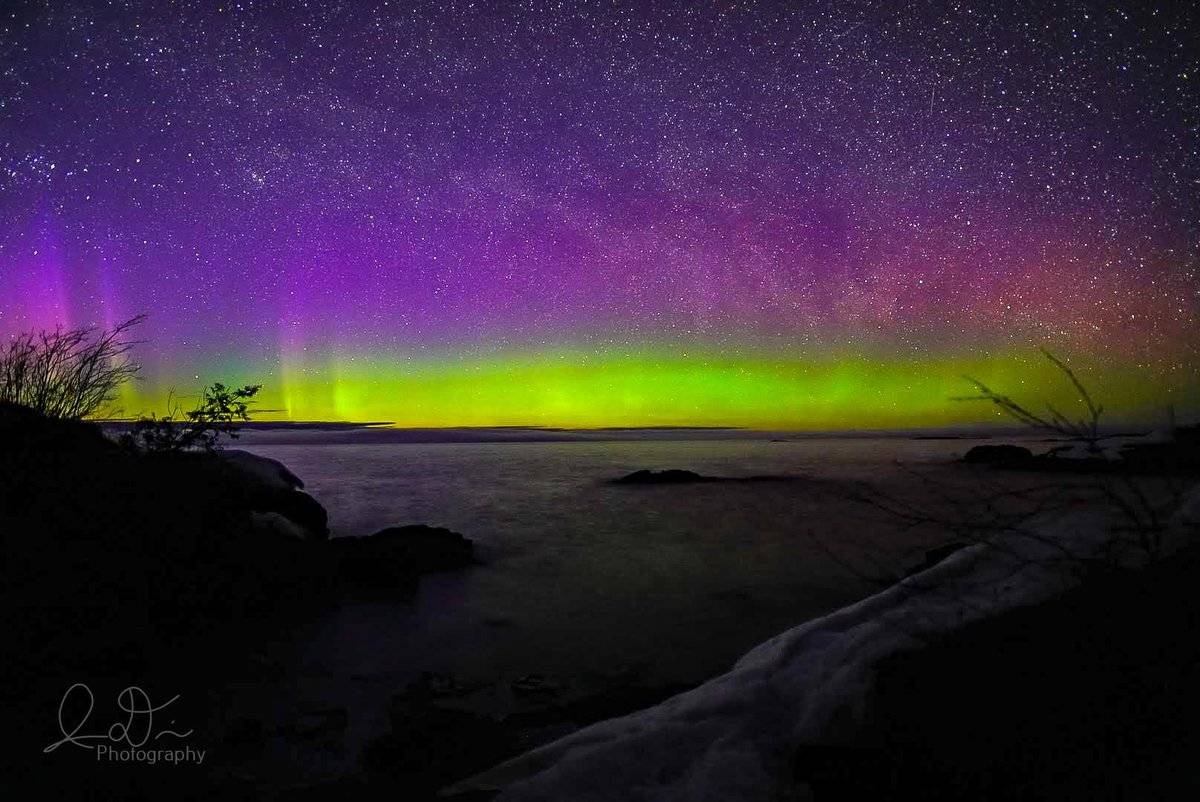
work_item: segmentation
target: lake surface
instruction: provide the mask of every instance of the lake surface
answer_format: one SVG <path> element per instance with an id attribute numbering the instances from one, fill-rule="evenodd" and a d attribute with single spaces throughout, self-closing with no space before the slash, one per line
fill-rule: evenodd
<path id="1" fill-rule="evenodd" d="M 860 587 L 813 539 L 835 544 L 864 525 L 886 525 L 839 495 L 843 483 L 858 481 L 902 485 L 908 478 L 896 460 L 912 469 L 933 469 L 971 446 L 971 442 L 891 439 L 815 439 L 780 442 L 762 439 L 629 442 L 382 443 L 269 443 L 269 433 L 255 433 L 242 446 L 287 464 L 329 511 L 333 536 L 363 536 L 389 525 L 420 523 L 449 527 L 475 540 L 482 567 L 426 578 L 411 609 L 370 615 L 361 610 L 338 658 L 376 672 L 393 670 L 390 659 L 415 651 L 433 668 L 475 667 L 488 673 L 529 670 L 578 669 L 581 643 L 598 669 L 619 662 L 647 664 L 668 677 L 710 673 L 762 638 L 859 593 Z M 614 486 L 606 481 L 638 469 L 684 468 L 715 476 L 787 475 L 824 481 L 721 483 L 669 486 Z M 902 552 L 907 544 L 893 540 L 883 545 Z"/>
<path id="2" fill-rule="evenodd" d="M 867 595 L 872 589 L 861 573 L 892 574 L 920 559 L 925 549 L 946 540 L 946 532 L 906 529 L 850 497 L 859 482 L 909 499 L 927 497 L 930 478 L 963 476 L 963 468 L 948 463 L 979 441 L 893 438 L 803 438 L 778 441 L 770 435 L 714 433 L 589 434 L 576 441 L 499 431 L 500 442 L 415 442 L 387 432 L 258 430 L 245 434 L 238 447 L 284 462 L 328 510 L 333 536 L 362 536 L 389 525 L 422 523 L 450 528 L 474 539 L 482 566 L 425 577 L 412 601 L 348 602 L 274 643 L 269 658 L 283 664 L 285 680 L 268 688 L 250 688 L 250 702 L 277 719 L 305 706 L 335 706 L 350 710 L 349 743 L 358 743 L 386 729 L 386 699 L 423 670 L 488 681 L 538 674 L 567 683 L 600 683 L 613 676 L 635 676 L 645 684 L 698 683 L 727 669 L 743 652 L 780 631 Z M 671 486 L 616 486 L 607 481 L 639 469 L 681 468 L 725 478 L 764 475 L 795 477 L 798 481 L 709 483 Z M 338 772 L 357 759 L 347 754 L 303 755 L 304 772 Z M 282 765 L 301 759 L 285 749 L 277 756 Z"/>

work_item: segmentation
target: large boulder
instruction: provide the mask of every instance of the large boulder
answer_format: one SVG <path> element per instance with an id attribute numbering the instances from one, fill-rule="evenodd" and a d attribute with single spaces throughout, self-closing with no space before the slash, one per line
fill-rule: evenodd
<path id="1" fill-rule="evenodd" d="M 241 450 L 231 449 L 214 452 L 215 457 L 234 482 L 239 483 L 249 509 L 255 513 L 272 513 L 282 516 L 300 528 L 305 539 L 328 539 L 328 514 L 319 502 L 302 490 L 303 482 L 280 461 Z"/>
<path id="2" fill-rule="evenodd" d="M 197 452 L 148 453 L 118 444 L 95 423 L 47 418 L 30 409 L 0 403 L 0 541 L 10 568 L 5 586 L 22 605 L 22 634 L 13 638 L 30 656 L 89 635 L 97 645 L 136 626 L 181 637 L 215 630 L 277 605 L 314 600 L 314 587 L 333 584 L 332 573 L 315 549 L 295 541 L 325 536 L 326 514 L 317 501 L 296 488 L 282 467 L 260 461 L 257 476 L 212 453 Z M 105 610 L 102 625 L 81 613 L 86 610 Z M 51 644 L 48 635 L 66 627 L 68 633 Z M 70 625 L 62 623 L 63 610 L 69 611 Z M 29 663 L 52 662 L 42 657 Z"/>
<path id="3" fill-rule="evenodd" d="M 1008 467 L 1028 465 L 1033 461 L 1034 456 L 1028 448 L 1006 444 L 1000 445 L 981 445 L 971 448 L 963 458 L 964 462 L 974 464 L 984 464 Z"/>
<path id="4" fill-rule="evenodd" d="M 611 480 L 610 484 L 623 485 L 673 485 L 707 483 L 743 483 L 804 481 L 806 477 L 785 475 L 716 476 L 704 475 L 688 470 L 676 469 L 654 470 L 642 469 Z"/>
<path id="5" fill-rule="evenodd" d="M 215 452 L 223 461 L 241 474 L 246 480 L 274 490 L 286 490 L 303 489 L 304 482 L 280 461 L 238 449 L 225 449 Z"/>
<path id="6" fill-rule="evenodd" d="M 462 568 L 476 563 L 473 551 L 473 542 L 460 534 L 444 528 L 421 525 L 388 527 L 367 537 L 334 538 L 329 544 L 338 553 L 339 571 L 342 580 L 354 587 L 370 589 L 404 588 L 422 573 Z"/>
<path id="7" fill-rule="evenodd" d="M 310 540 L 311 536 L 308 530 L 280 513 L 274 512 L 250 512 L 251 527 L 257 534 L 285 538 L 293 540 Z"/>
<path id="8" fill-rule="evenodd" d="M 613 484 L 640 485 L 677 484 L 696 483 L 712 481 L 712 477 L 707 477 L 688 470 L 674 469 L 669 469 L 658 471 L 642 469 L 613 480 Z"/>
<path id="9" fill-rule="evenodd" d="M 265 512 L 275 512 L 289 519 L 306 530 L 309 539 L 326 540 L 329 536 L 327 511 L 315 498 L 300 490 L 265 492 L 252 497 L 251 503 L 253 510 Z"/>

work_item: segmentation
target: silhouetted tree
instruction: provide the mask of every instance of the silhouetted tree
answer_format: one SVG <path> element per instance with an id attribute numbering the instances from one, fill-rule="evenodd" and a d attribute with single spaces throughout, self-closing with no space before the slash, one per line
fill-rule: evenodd
<path id="1" fill-rule="evenodd" d="M 239 423 L 250 421 L 249 409 L 262 385 L 248 385 L 232 389 L 218 382 L 203 389 L 199 405 L 181 415 L 177 407 L 164 417 L 142 418 L 135 423 L 132 430 L 121 438 L 126 446 L 148 452 L 175 452 L 189 450 L 213 451 L 222 436 L 237 439 Z"/>
<path id="2" fill-rule="evenodd" d="M 1036 414 L 1010 397 L 996 392 L 981 382 L 969 376 L 964 377 L 979 390 L 980 395 L 954 398 L 959 401 L 984 400 L 992 402 L 1006 414 L 1029 427 L 1085 441 L 1089 451 L 1098 452 L 1097 442 L 1101 439 L 1098 427 L 1099 418 L 1103 412 L 1103 406 L 1096 404 L 1089 392 L 1071 369 L 1047 349 L 1041 348 L 1041 353 L 1064 374 L 1078 392 L 1086 411 L 1086 416 L 1073 421 L 1049 403 L 1045 415 Z"/>
<path id="3" fill-rule="evenodd" d="M 129 339 L 129 332 L 146 318 L 143 314 L 104 331 L 94 327 L 58 328 L 52 331 L 27 332 L 14 337 L 0 351 L 0 401 L 27 406 L 49 418 L 80 419 L 93 415 L 115 398 L 118 388 L 139 372 L 140 366 L 128 356 L 136 341 Z"/>
<path id="4" fill-rule="evenodd" d="M 959 545 L 984 545 L 990 549 L 1011 549 L 1013 543 L 1036 542 L 1049 548 L 1053 561 L 1082 577 L 1099 568 L 1110 571 L 1159 560 L 1179 543 L 1168 541 L 1173 526 L 1191 537 L 1200 536 L 1200 527 L 1176 520 L 1192 485 L 1171 475 L 1141 475 L 1120 454 L 1101 460 L 1099 418 L 1104 411 L 1071 368 L 1044 348 L 1041 353 L 1063 374 L 1079 394 L 1085 414 L 1073 421 L 1049 403 L 1045 414 L 1039 414 L 971 377 L 966 377 L 981 394 L 953 399 L 991 401 L 1006 414 L 1030 428 L 1084 441 L 1089 452 L 1087 460 L 1067 460 L 1054 456 L 1060 449 L 1019 464 L 1026 473 L 1025 481 L 1011 481 L 1015 473 L 969 472 L 951 478 L 929 471 L 905 470 L 922 483 L 918 493 L 909 488 L 902 493 L 888 492 L 862 481 L 842 494 L 906 530 L 942 531 Z M 1096 553 L 1075 554 L 1062 542 L 1059 531 L 1046 536 L 1033 525 L 1082 506 L 1109 511 L 1109 536 Z M 847 543 L 817 544 L 855 575 L 887 587 L 899 578 L 880 566 L 896 561 L 881 559 L 882 546 L 871 541 L 856 548 L 862 555 L 846 556 Z M 861 569 L 856 563 L 870 563 Z"/>

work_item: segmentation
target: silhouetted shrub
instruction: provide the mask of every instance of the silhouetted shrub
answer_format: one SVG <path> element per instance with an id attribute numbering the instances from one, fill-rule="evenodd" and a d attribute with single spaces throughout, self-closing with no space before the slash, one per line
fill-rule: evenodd
<path id="1" fill-rule="evenodd" d="M 175 452 L 191 450 L 211 451 L 216 448 L 221 437 L 226 436 L 234 439 L 238 437 L 239 422 L 250 421 L 249 409 L 262 385 L 248 385 L 233 389 L 217 382 L 204 389 L 198 406 L 179 417 L 178 411 L 163 417 L 141 418 L 122 438 L 123 445 L 147 452 Z"/>
<path id="2" fill-rule="evenodd" d="M 1048 403 L 1046 415 L 1039 415 L 1007 396 L 994 391 L 981 382 L 969 376 L 964 377 L 978 389 L 979 395 L 953 399 L 961 401 L 984 400 L 992 402 L 1007 415 L 1029 427 L 1084 441 L 1092 452 L 1099 452 L 1097 444 L 1101 438 L 1098 425 L 1104 407 L 1096 404 L 1089 392 L 1071 369 L 1047 349 L 1041 348 L 1041 352 L 1052 364 L 1062 372 L 1078 392 L 1086 410 L 1086 417 L 1072 420 Z"/>
<path id="3" fill-rule="evenodd" d="M 0 402 L 26 406 L 49 418 L 78 419 L 93 415 L 114 398 L 119 387 L 137 373 L 141 367 L 127 356 L 136 342 L 128 338 L 130 331 L 144 320 L 146 316 L 137 316 L 107 330 L 85 327 L 36 332 L 30 331 L 15 337 L 0 352 Z"/>

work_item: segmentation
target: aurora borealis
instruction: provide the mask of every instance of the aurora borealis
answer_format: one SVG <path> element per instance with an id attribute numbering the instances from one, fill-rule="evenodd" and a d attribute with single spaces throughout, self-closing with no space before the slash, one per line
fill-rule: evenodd
<path id="1" fill-rule="evenodd" d="M 921 425 L 985 419 L 989 410 L 952 402 L 968 372 L 1012 392 L 1071 402 L 1035 349 L 1045 344 L 1084 370 L 1117 417 L 1154 419 L 1166 404 L 1193 411 L 1199 406 L 1200 29 L 1191 10 L 1083 3 L 265 3 L 51 2 L 6 3 L 0 27 L 0 337 L 32 327 L 113 323 L 145 311 L 142 380 L 120 400 L 123 414 L 160 411 L 169 391 L 188 394 L 208 380 L 262 382 L 265 417 L 393 421 L 406 425 L 739 425 L 786 429 Z"/>

